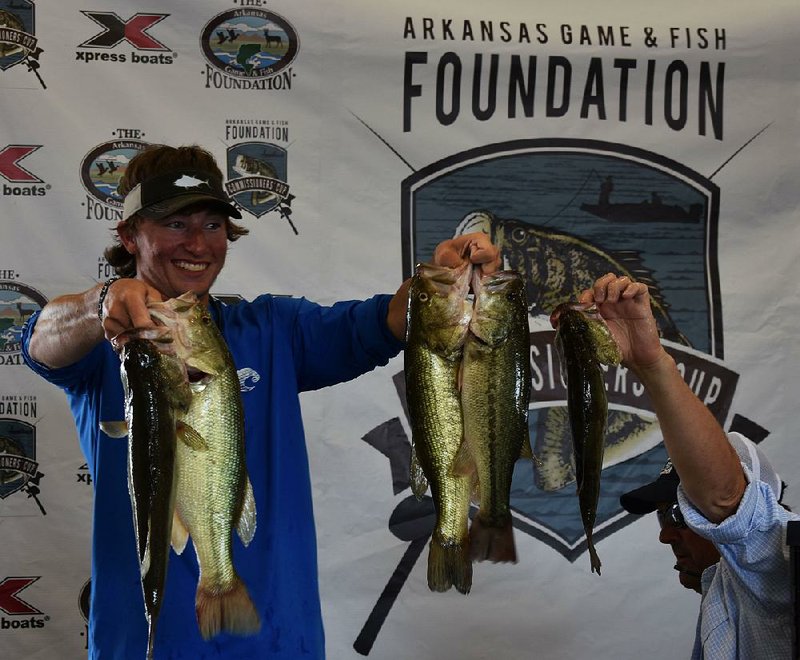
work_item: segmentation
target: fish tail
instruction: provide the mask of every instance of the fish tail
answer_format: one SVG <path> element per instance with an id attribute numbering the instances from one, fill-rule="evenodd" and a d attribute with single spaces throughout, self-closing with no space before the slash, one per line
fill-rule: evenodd
<path id="1" fill-rule="evenodd" d="M 601 567 L 601 562 L 599 557 L 594 546 L 593 541 L 590 534 L 587 538 L 588 545 L 588 549 L 590 556 L 591 568 L 592 572 L 596 572 L 599 576 L 601 573 L 600 569 Z"/>
<path id="2" fill-rule="evenodd" d="M 444 543 L 435 539 L 431 540 L 428 562 L 428 584 L 431 591 L 441 592 L 448 591 L 453 585 L 461 594 L 469 594 L 472 582 L 472 565 L 468 555 L 468 551 L 465 543 Z"/>
<path id="3" fill-rule="evenodd" d="M 512 522 L 510 517 L 503 523 L 498 526 L 489 525 L 482 521 L 479 513 L 474 518 L 471 525 L 469 534 L 470 542 L 470 553 L 472 561 L 483 561 L 487 560 L 497 563 L 516 563 L 517 559 Z"/>
<path id="4" fill-rule="evenodd" d="M 200 583 L 196 595 L 196 613 L 199 629 L 203 638 L 207 640 L 223 631 L 236 635 L 249 635 L 257 633 L 261 627 L 260 618 L 244 584 L 237 576 L 231 587 L 225 591 Z"/>

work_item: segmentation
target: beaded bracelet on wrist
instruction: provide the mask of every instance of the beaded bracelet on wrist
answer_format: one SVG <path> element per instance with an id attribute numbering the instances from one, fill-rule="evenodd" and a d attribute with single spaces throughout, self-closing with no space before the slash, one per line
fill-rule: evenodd
<path id="1" fill-rule="evenodd" d="M 103 304 L 107 294 L 110 287 L 113 283 L 122 278 L 115 276 L 106 280 L 103 285 L 101 289 L 99 294 L 98 301 L 97 314 L 101 324 L 103 320 Z"/>

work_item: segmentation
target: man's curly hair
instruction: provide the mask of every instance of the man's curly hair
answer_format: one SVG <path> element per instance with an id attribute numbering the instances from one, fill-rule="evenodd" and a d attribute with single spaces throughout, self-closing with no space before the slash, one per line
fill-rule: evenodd
<path id="1" fill-rule="evenodd" d="M 206 150 L 196 145 L 173 147 L 165 145 L 149 145 L 134 156 L 129 163 L 126 170 L 119 183 L 117 190 L 119 196 L 124 197 L 137 185 L 143 181 L 158 175 L 182 169 L 195 169 L 207 171 L 222 179 L 223 175 L 212 154 Z M 133 277 L 136 273 L 136 257 L 128 252 L 117 237 L 113 245 L 105 248 L 104 257 L 120 277 Z M 249 233 L 248 229 L 235 223 L 228 217 L 226 227 L 228 240 L 234 241 Z M 137 214 L 125 220 L 125 224 L 133 234 L 142 220 L 141 215 Z"/>

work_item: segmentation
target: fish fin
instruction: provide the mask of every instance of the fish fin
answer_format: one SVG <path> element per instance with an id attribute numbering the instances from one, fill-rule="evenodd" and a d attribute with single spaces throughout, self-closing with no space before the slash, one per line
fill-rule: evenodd
<path id="1" fill-rule="evenodd" d="M 473 518 L 469 533 L 470 543 L 470 556 L 473 561 L 483 561 L 488 560 L 494 563 L 516 563 L 517 559 L 512 522 L 510 518 L 502 527 L 495 527 L 487 525 L 481 520 L 480 513 Z"/>
<path id="2" fill-rule="evenodd" d="M 461 594 L 469 594 L 472 582 L 472 564 L 468 556 L 468 550 L 466 542 L 460 544 L 454 543 L 444 544 L 436 539 L 435 534 L 429 546 L 428 569 L 428 586 L 431 591 L 442 592 L 449 590 L 453 585 Z"/>
<path id="3" fill-rule="evenodd" d="M 189 425 L 183 422 L 179 422 L 177 425 L 176 432 L 178 439 L 182 441 L 186 446 L 197 451 L 206 451 L 210 448 L 208 444 L 201 434 Z"/>
<path id="4" fill-rule="evenodd" d="M 148 527 L 146 541 L 142 550 L 142 554 L 140 564 L 140 574 L 143 578 L 149 571 L 151 562 L 151 529 L 150 520 L 148 520 Z"/>
<path id="5" fill-rule="evenodd" d="M 236 527 L 239 537 L 244 545 L 248 546 L 255 534 L 256 528 L 256 505 L 251 482 L 246 476 L 242 509 Z"/>
<path id="6" fill-rule="evenodd" d="M 101 421 L 99 425 L 102 432 L 112 438 L 123 438 L 128 435 L 128 431 L 126 422 L 122 420 L 117 421 Z"/>
<path id="7" fill-rule="evenodd" d="M 205 585 L 202 579 L 198 585 L 196 596 L 196 616 L 200 632 L 203 638 L 207 640 L 222 632 L 243 636 L 255 634 L 261 629 L 260 617 L 244 584 L 237 575 L 230 589 L 220 593 L 213 585 Z"/>
<path id="8" fill-rule="evenodd" d="M 189 536 L 189 533 L 187 528 L 176 510 L 173 515 L 173 521 L 171 535 L 171 545 L 176 553 L 176 554 L 181 555 L 187 544 Z"/>
<path id="9" fill-rule="evenodd" d="M 419 462 L 413 443 L 411 448 L 410 469 L 410 483 L 412 492 L 418 500 L 422 500 L 428 488 L 428 482 L 423 470 Z"/>
<path id="10" fill-rule="evenodd" d="M 480 481 L 477 476 L 477 471 L 472 481 L 472 484 L 470 498 L 470 502 L 475 505 L 479 507 L 481 499 L 481 494 Z"/>
<path id="11" fill-rule="evenodd" d="M 450 473 L 454 475 L 467 476 L 474 475 L 477 471 L 477 467 L 474 458 L 470 449 L 470 443 L 463 439 L 456 453 L 451 464 Z"/>
<path id="12" fill-rule="evenodd" d="M 534 459 L 534 456 L 530 440 L 530 436 L 527 432 L 524 437 L 521 445 L 519 458 L 526 459 Z"/>

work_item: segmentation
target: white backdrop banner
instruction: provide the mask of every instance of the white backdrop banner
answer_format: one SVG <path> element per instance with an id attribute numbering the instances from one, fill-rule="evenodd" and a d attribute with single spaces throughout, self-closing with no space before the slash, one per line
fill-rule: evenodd
<path id="1" fill-rule="evenodd" d="M 670 549 L 659 544 L 656 519 L 625 515 L 618 495 L 655 477 L 666 457 L 652 409 L 635 377 L 622 368 L 608 370 L 609 432 L 595 540 L 604 572 L 592 575 L 577 503 L 561 382 L 547 318 L 554 307 L 608 271 L 627 273 L 650 284 L 665 342 L 692 388 L 726 428 L 739 429 L 761 444 L 788 484 L 787 502 L 800 507 L 800 456 L 795 441 L 800 265 L 797 187 L 800 179 L 800 6 L 796 0 L 677 2 L 668 6 L 625 0 L 450 2 L 338 0 L 194 0 L 134 1 L 0 0 L 0 507 L 0 648 L 5 659 L 84 658 L 92 487 L 64 396 L 21 364 L 19 340 L 24 320 L 56 295 L 84 290 L 112 274 L 102 255 L 122 210 L 116 186 L 131 157 L 148 143 L 199 144 L 214 152 L 251 234 L 235 244 L 213 292 L 232 301 L 265 293 L 305 296 L 322 303 L 394 291 L 438 242 L 461 232 L 486 231 L 501 248 L 506 266 L 524 273 L 530 309 L 532 384 L 530 436 L 540 463 L 518 462 L 512 493 L 518 564 L 476 564 L 471 594 L 429 592 L 426 580 L 427 544 L 434 523 L 430 497 L 417 501 L 409 486 L 410 434 L 404 404 L 402 357 L 350 383 L 303 395 L 317 520 L 323 610 L 329 658 L 664 658 L 689 657 L 700 596 L 679 586 Z"/>

